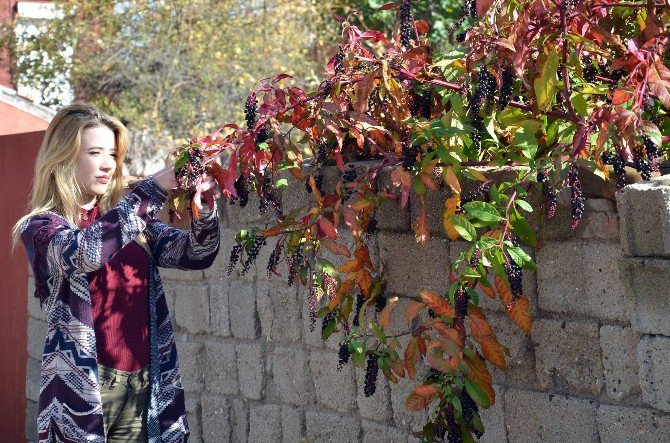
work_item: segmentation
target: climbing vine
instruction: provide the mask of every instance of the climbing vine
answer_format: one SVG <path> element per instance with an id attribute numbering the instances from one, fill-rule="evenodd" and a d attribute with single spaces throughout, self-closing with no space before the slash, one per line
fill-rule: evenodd
<path id="1" fill-rule="evenodd" d="M 207 169 L 217 180 L 228 202 L 251 211 L 250 194 L 257 194 L 261 210 L 274 216 L 266 227 L 240 230 L 230 256 L 229 274 L 237 266 L 247 273 L 270 237 L 277 238 L 265 267 L 269 275 L 306 288 L 312 329 L 320 318 L 323 339 L 341 331 L 340 366 L 352 363 L 366 369 L 364 395 L 374 395 L 379 370 L 392 383 L 405 376 L 418 382 L 405 404 L 409 410 L 430 409 L 429 420 L 417 435 L 426 440 L 471 441 L 485 432 L 477 411 L 494 403 L 496 397 L 487 363 L 505 370 L 507 350 L 499 342 L 479 303 L 480 295 L 501 301 L 509 318 L 528 335 L 532 324 L 521 272 L 537 268 L 524 248 L 537 246 L 527 214 L 538 211 L 550 219 L 556 211 L 560 192 L 569 193 L 573 229 L 579 225 L 585 206 L 579 177 L 586 171 L 616 182 L 619 190 L 626 185 L 626 169 L 635 169 L 645 181 L 656 173 L 670 124 L 670 72 L 666 66 L 670 5 L 655 2 L 555 0 L 467 0 L 452 32 L 457 43 L 447 53 L 434 53 L 426 36 L 430 25 L 414 17 L 412 0 L 383 5 L 382 10 L 397 9 L 398 25 L 391 36 L 375 30 L 364 31 L 343 18 L 341 44 L 327 66 L 320 88 L 309 93 L 296 86 L 282 86 L 286 73 L 259 82 L 245 103 L 246 127 L 226 123 L 209 137 L 196 138 L 173 152 L 176 174 L 183 189 L 169 204 L 176 215 L 188 208 L 196 218 L 202 196 L 199 187 L 201 173 Z M 420 201 L 420 215 L 412 222 L 417 243 L 424 245 L 431 237 L 427 214 L 427 195 L 444 195 L 443 230 L 450 239 L 469 243 L 445 278 L 445 288 L 440 294 L 419 288 L 404 314 L 406 333 L 389 334 L 396 297 L 387 297 L 385 272 L 371 261 L 369 243 L 377 228 L 376 214 L 383 204 L 407 205 L 411 193 Z M 304 207 L 285 211 L 280 194 L 291 182 L 300 181 L 308 193 Z M 510 166 L 518 173 L 516 179 L 498 182 L 486 176 L 480 166 Z M 341 173 L 332 187 L 325 186 L 324 169 L 334 164 Z M 377 177 L 389 169 L 393 187 L 381 188 Z M 353 245 L 345 244 L 340 233 L 344 224 L 352 233 Z M 340 267 L 325 258 L 327 252 L 345 259 Z M 417 366 L 423 360 L 431 369 L 419 378 Z M 223 153 L 228 158 L 224 167 L 215 161 Z M 410 339 L 403 349 L 398 338 L 403 335 Z"/>

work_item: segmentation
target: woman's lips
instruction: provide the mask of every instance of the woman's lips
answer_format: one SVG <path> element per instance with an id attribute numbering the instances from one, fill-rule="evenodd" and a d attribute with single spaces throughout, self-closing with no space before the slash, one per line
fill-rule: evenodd
<path id="1" fill-rule="evenodd" d="M 109 181 L 109 177 L 96 177 L 97 180 L 104 184 L 107 184 Z"/>

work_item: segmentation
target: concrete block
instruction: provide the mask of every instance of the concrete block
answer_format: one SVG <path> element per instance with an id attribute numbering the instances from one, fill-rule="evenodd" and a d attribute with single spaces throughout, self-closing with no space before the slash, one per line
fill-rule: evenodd
<path id="1" fill-rule="evenodd" d="M 510 355 L 506 358 L 507 366 L 507 370 L 503 371 L 497 369 L 491 366 L 491 371 L 494 381 L 509 387 L 516 387 L 528 389 L 537 386 L 537 378 L 535 368 L 535 352 L 532 340 L 510 319 L 506 315 L 494 314 L 489 314 L 488 320 L 500 343 L 509 349 Z"/>
<path id="2" fill-rule="evenodd" d="M 204 383 L 203 364 L 205 360 L 202 343 L 192 342 L 185 342 L 180 340 L 176 340 L 177 351 L 179 358 L 180 373 L 182 382 L 185 392 L 201 392 L 204 388 Z"/>
<path id="3" fill-rule="evenodd" d="M 208 370 L 203 372 L 205 372 L 205 388 L 208 393 L 236 395 L 239 391 L 237 372 L 235 346 L 233 343 L 212 340 L 205 342 L 205 366 Z"/>
<path id="4" fill-rule="evenodd" d="M 222 397 L 207 395 L 203 395 L 201 400 L 202 406 L 202 438 L 204 443 L 216 443 L 230 441 L 231 437 L 230 400 Z"/>
<path id="5" fill-rule="evenodd" d="M 636 332 L 650 334 L 658 334 L 670 336 L 670 293 L 670 260 L 626 258 L 621 261 L 622 278 L 629 290 L 634 306 L 632 314 L 632 327 Z"/>
<path id="6" fill-rule="evenodd" d="M 232 400 L 231 408 L 232 414 L 232 441 L 237 442 L 244 442 L 249 441 L 249 405 L 244 400 L 237 398 Z"/>
<path id="7" fill-rule="evenodd" d="M 293 404 L 299 406 L 305 406 L 310 403 L 310 398 L 307 388 L 307 378 L 308 374 L 307 359 L 306 353 L 301 349 L 293 349 L 277 347 L 274 350 L 272 363 L 273 387 L 275 393 L 281 401 Z"/>
<path id="8" fill-rule="evenodd" d="M 196 334 L 209 332 L 209 316 L 210 312 L 209 303 L 209 287 L 202 282 L 201 284 L 183 285 L 179 286 L 176 292 L 175 302 L 176 320 L 178 326 L 184 328 L 191 333 Z"/>
<path id="9" fill-rule="evenodd" d="M 443 225 L 443 212 L 445 208 L 444 203 L 451 195 L 451 191 L 447 185 L 443 190 L 428 191 L 425 197 L 426 207 L 426 213 L 431 236 L 447 237 Z M 414 226 L 421 215 L 423 208 L 421 199 L 412 192 L 409 203 L 411 211 L 411 227 Z"/>
<path id="10" fill-rule="evenodd" d="M 200 398 L 193 396 L 186 396 L 185 401 L 187 416 L 190 431 L 189 442 L 202 442 L 201 409 Z"/>
<path id="11" fill-rule="evenodd" d="M 598 442 L 597 407 L 594 401 L 537 392 L 517 390 L 512 389 L 507 391 L 505 395 L 505 408 L 507 432 L 510 442 Z"/>
<path id="12" fill-rule="evenodd" d="M 636 353 L 639 337 L 630 328 L 611 325 L 605 325 L 600 328 L 600 338 L 603 360 L 605 388 L 605 393 L 610 399 L 620 401 L 632 395 L 639 393 Z"/>
<path id="13" fill-rule="evenodd" d="M 561 314 L 575 314 L 608 320 L 628 321 L 631 310 L 631 301 L 621 281 L 618 264 L 621 253 L 619 245 L 611 242 L 573 241 L 545 242 L 537 252 L 538 278 L 537 282 L 539 307 L 544 310 Z"/>
<path id="14" fill-rule="evenodd" d="M 618 206 L 621 217 L 621 243 L 626 255 L 640 257 L 670 257 L 670 180 L 666 175 L 653 179 L 649 182 L 627 186 L 617 197 Z"/>
<path id="15" fill-rule="evenodd" d="M 670 415 L 649 409 L 619 406 L 601 405 L 598 409 L 598 424 L 601 443 L 637 442 L 642 443 L 660 443 L 670 441 Z"/>
<path id="16" fill-rule="evenodd" d="M 43 354 L 46 337 L 48 326 L 46 321 L 39 320 L 29 316 L 28 321 L 28 354 L 32 357 L 41 361 Z"/>
<path id="17" fill-rule="evenodd" d="M 25 416 L 26 418 L 25 425 L 25 436 L 28 442 L 38 442 L 37 428 L 38 404 L 37 402 L 31 400 L 27 400 Z"/>
<path id="18" fill-rule="evenodd" d="M 398 383 L 389 383 L 393 420 L 396 426 L 405 430 L 410 434 L 415 431 L 420 431 L 428 418 L 428 411 L 409 412 L 405 406 L 407 398 L 416 386 L 421 383 L 428 369 L 425 364 L 417 364 L 416 379 L 412 380 L 408 377 L 400 378 Z M 378 379 L 384 376 L 380 375 Z"/>
<path id="19" fill-rule="evenodd" d="M 386 422 L 392 418 L 391 402 L 389 381 L 380 371 L 378 375 L 375 393 L 369 397 L 365 397 L 364 390 L 365 370 L 355 366 L 356 392 L 356 399 L 361 417 L 380 422 Z M 353 367 L 353 362 L 350 361 L 346 366 Z M 398 352 L 402 355 L 404 353 Z"/>
<path id="20" fill-rule="evenodd" d="M 30 357 L 27 359 L 26 374 L 26 383 L 25 390 L 27 399 L 33 401 L 38 402 L 39 400 L 41 377 L 40 378 L 41 370 L 41 359 L 39 360 Z"/>
<path id="21" fill-rule="evenodd" d="M 449 239 L 433 237 L 425 246 L 419 245 L 412 234 L 403 235 L 381 232 L 378 236 L 380 255 L 386 267 L 387 287 L 387 294 L 402 295 L 418 298 L 420 290 L 425 289 L 438 293 L 442 293 L 449 288 L 444 276 L 448 274 L 450 268 L 449 249 Z"/>
<path id="22" fill-rule="evenodd" d="M 595 396 L 599 395 L 603 382 L 603 370 L 601 356 L 598 324 L 594 322 L 564 321 L 545 319 L 537 319 L 534 324 L 531 332 L 531 336 L 535 346 L 536 366 L 538 380 L 541 387 L 555 390 L 590 394 Z"/>
<path id="23" fill-rule="evenodd" d="M 376 217 L 378 221 L 377 228 L 381 230 L 394 231 L 398 231 L 402 232 L 411 230 L 411 204 L 409 203 L 402 209 L 399 199 L 393 200 L 389 199 L 380 205 L 377 211 Z M 392 192 L 400 189 L 393 186 L 391 178 L 391 169 L 387 168 L 382 170 L 379 175 L 379 189 L 387 189 Z M 410 194 L 410 202 L 414 196 Z"/>
<path id="24" fill-rule="evenodd" d="M 289 287 L 285 284 L 281 283 L 263 283 L 259 282 L 257 285 L 257 308 L 261 326 L 262 334 L 266 341 L 285 341 L 296 342 L 300 340 L 302 333 L 302 326 L 300 317 L 301 305 L 302 300 L 299 299 L 299 289 L 297 286 Z"/>
<path id="25" fill-rule="evenodd" d="M 248 399 L 259 400 L 263 398 L 265 391 L 265 358 L 263 345 L 259 343 L 249 344 L 238 344 L 236 345 L 237 361 L 237 368 L 240 390 L 243 396 Z"/>
<path id="26" fill-rule="evenodd" d="M 229 305 L 231 330 L 234 337 L 238 338 L 253 339 L 259 337 L 260 328 L 260 324 L 256 310 L 256 288 L 254 284 L 249 282 L 231 281 L 229 288 Z"/>
<path id="27" fill-rule="evenodd" d="M 505 428 L 504 401 L 504 391 L 502 387 L 494 385 L 496 396 L 495 403 L 487 409 L 479 408 L 479 414 L 484 426 L 484 435 L 479 439 L 479 443 L 496 443 L 507 442 L 507 433 Z"/>
<path id="28" fill-rule="evenodd" d="M 306 411 L 306 433 L 308 441 L 338 443 L 359 441 L 360 437 L 361 427 L 360 421 L 354 418 L 326 412 Z"/>
<path id="29" fill-rule="evenodd" d="M 612 201 L 607 199 L 586 199 L 584 213 L 578 226 L 573 229 L 571 225 L 573 221 L 570 206 L 570 191 L 566 189 L 559 196 L 559 204 L 554 217 L 548 221 L 545 217 L 539 222 L 538 236 L 541 241 L 552 240 L 565 240 L 577 238 L 590 239 L 609 239 L 615 241 L 619 241 L 620 222 Z"/>
<path id="30" fill-rule="evenodd" d="M 345 412 L 351 410 L 355 407 L 355 392 L 354 375 L 352 365 L 344 365 L 339 371 L 337 370 L 338 358 L 337 352 L 329 351 L 312 350 L 310 354 L 309 361 L 316 395 L 316 399 L 319 404 L 339 412 Z"/>
<path id="31" fill-rule="evenodd" d="M 250 406 L 250 420 L 249 441 L 261 443 L 273 443 L 281 440 L 282 436 L 281 417 L 281 406 L 272 404 L 255 404 Z"/>
<path id="32" fill-rule="evenodd" d="M 289 443 L 299 441 L 304 437 L 304 429 L 305 427 L 304 414 L 301 410 L 290 406 L 284 405 L 282 408 L 282 442 Z"/>
<path id="33" fill-rule="evenodd" d="M 198 281 L 203 280 L 204 274 L 202 270 L 183 270 L 171 268 L 160 268 L 160 275 L 162 280 L 187 281 Z"/>
<path id="34" fill-rule="evenodd" d="M 408 436 L 403 430 L 398 428 L 381 424 L 367 420 L 363 420 L 362 424 L 363 432 L 363 443 L 376 443 L 380 442 L 391 443 L 406 443 Z"/>
<path id="35" fill-rule="evenodd" d="M 234 229 L 237 228 L 241 229 L 254 226 L 261 226 L 274 218 L 274 211 L 270 207 L 265 213 L 261 213 L 259 209 L 259 204 L 260 200 L 256 192 L 250 192 L 248 203 L 244 208 L 240 208 L 239 204 L 231 205 L 227 203 L 222 205 L 222 213 L 229 227 Z"/>
<path id="36" fill-rule="evenodd" d="M 204 270 L 204 278 L 211 284 L 222 284 L 239 277 L 239 269 L 241 268 L 236 267 L 233 273 L 229 276 L 227 272 L 232 248 L 236 244 L 235 239 L 236 234 L 239 232 L 239 229 L 235 229 L 220 227 L 220 249 L 212 265 L 208 268 Z"/>
<path id="37" fill-rule="evenodd" d="M 640 385 L 644 402 L 653 407 L 666 412 L 670 412 L 670 338 L 659 336 L 643 337 L 638 345 L 637 352 L 638 368 L 640 381 Z"/>
<path id="38" fill-rule="evenodd" d="M 229 290 L 230 290 L 228 282 L 210 284 L 210 327 L 213 334 L 218 336 L 227 337 L 231 335 L 230 320 L 229 295 Z"/>

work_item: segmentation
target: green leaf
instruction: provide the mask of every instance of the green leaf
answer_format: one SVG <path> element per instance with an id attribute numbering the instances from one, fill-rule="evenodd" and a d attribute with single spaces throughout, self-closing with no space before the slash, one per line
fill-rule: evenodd
<path id="1" fill-rule="evenodd" d="M 576 112 L 583 117 L 586 117 L 588 114 L 587 103 L 583 95 L 578 93 L 572 95 L 571 101 L 572 99 L 572 104 Z"/>
<path id="2" fill-rule="evenodd" d="M 335 331 L 337 323 L 335 318 L 332 318 L 328 323 L 324 330 L 323 328 L 322 334 L 322 338 L 323 340 L 327 340 Z"/>
<path id="3" fill-rule="evenodd" d="M 559 64 L 559 56 L 558 49 L 554 48 L 549 54 L 543 65 L 539 76 L 534 80 L 534 88 L 537 99 L 538 108 L 544 111 L 548 110 L 551 106 L 559 89 L 558 86 L 557 72 Z"/>
<path id="4" fill-rule="evenodd" d="M 413 182 L 415 193 L 420 196 L 422 196 L 426 195 L 426 187 L 425 185 L 418 175 L 416 177 L 415 175 Z"/>
<path id="5" fill-rule="evenodd" d="M 469 241 L 473 241 L 474 238 L 476 238 L 476 231 L 474 226 L 466 219 L 461 215 L 453 217 L 452 222 L 454 227 L 459 233 L 464 240 Z"/>
<path id="6" fill-rule="evenodd" d="M 493 222 L 502 220 L 502 218 L 494 206 L 490 203 L 477 201 L 466 203 L 463 207 L 466 213 L 482 221 L 487 222 Z"/>
<path id="7" fill-rule="evenodd" d="M 524 200 L 518 199 L 516 199 L 515 202 L 517 205 L 527 212 L 533 212 L 533 208 L 532 207 L 529 203 Z"/>
<path id="8" fill-rule="evenodd" d="M 489 408 L 490 404 L 488 397 L 484 391 L 477 385 L 473 383 L 470 379 L 465 379 L 464 384 L 467 392 L 473 400 L 483 408 Z"/>
<path id="9" fill-rule="evenodd" d="M 277 188 L 286 187 L 289 185 L 288 181 L 286 178 L 282 178 L 276 181 L 275 185 Z"/>
<path id="10" fill-rule="evenodd" d="M 385 335 L 376 323 L 372 323 L 372 326 L 373 332 L 377 339 L 384 344 L 386 344 L 387 339 Z"/>
<path id="11" fill-rule="evenodd" d="M 535 134 L 540 125 L 539 121 L 531 120 L 527 120 L 522 123 L 520 128 L 515 133 L 513 144 L 521 150 L 525 158 L 533 159 L 538 149 L 538 143 Z"/>
<path id="12" fill-rule="evenodd" d="M 536 266 L 531 257 L 524 251 L 519 247 L 514 246 L 510 246 L 506 249 L 512 259 L 521 267 L 526 269 L 530 269 L 536 272 Z"/>
<path id="13" fill-rule="evenodd" d="M 512 207 L 510 215 L 510 222 L 515 232 L 520 239 L 525 243 L 531 246 L 535 247 L 537 243 L 535 232 L 533 231 L 528 222 L 524 217 L 519 214 L 515 207 Z"/>

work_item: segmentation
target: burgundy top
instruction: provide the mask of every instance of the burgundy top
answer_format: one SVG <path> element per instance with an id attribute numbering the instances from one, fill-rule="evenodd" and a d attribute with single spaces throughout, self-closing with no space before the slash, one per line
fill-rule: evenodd
<path id="1" fill-rule="evenodd" d="M 148 296 L 149 256 L 141 246 L 132 241 L 124 247 L 105 265 L 96 271 L 87 273 L 93 313 L 97 350 L 97 362 L 107 367 L 129 372 L 141 369 L 150 363 Z M 82 210 L 81 228 L 87 227 L 101 215 L 97 203 L 91 210 Z"/>

